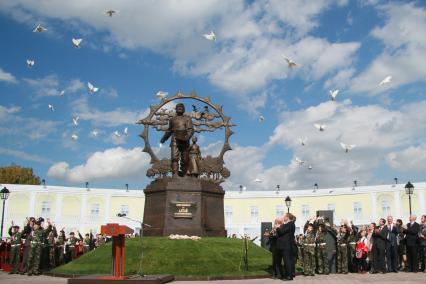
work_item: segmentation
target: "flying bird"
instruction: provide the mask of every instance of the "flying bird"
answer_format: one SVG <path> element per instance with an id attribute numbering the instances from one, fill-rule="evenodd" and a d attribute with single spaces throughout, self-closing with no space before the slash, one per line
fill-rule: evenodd
<path id="1" fill-rule="evenodd" d="M 256 178 L 254 181 L 257 183 L 261 183 L 262 181 L 260 178 Z"/>
<path id="2" fill-rule="evenodd" d="M 297 157 L 295 157 L 295 160 L 298 165 L 301 166 L 306 162 Z"/>
<path id="3" fill-rule="evenodd" d="M 27 66 L 28 68 L 32 68 L 34 66 L 35 62 L 34 60 L 28 59 L 26 60 Z"/>
<path id="4" fill-rule="evenodd" d="M 300 142 L 301 146 L 305 146 L 307 141 L 307 138 L 301 138 L 300 136 L 299 140 L 299 144 Z"/>
<path id="5" fill-rule="evenodd" d="M 74 142 L 75 141 L 78 139 L 78 135 L 76 134 L 72 134 L 71 138 Z"/>
<path id="6" fill-rule="evenodd" d="M 293 68 L 298 66 L 298 64 L 296 64 L 296 62 L 289 58 L 285 56 L 284 55 L 284 59 L 285 59 L 287 63 L 289 68 Z"/>
<path id="7" fill-rule="evenodd" d="M 116 129 L 116 132 L 115 130 L 113 134 L 117 137 L 121 137 L 121 135 Z"/>
<path id="8" fill-rule="evenodd" d="M 309 165 L 308 168 L 308 170 L 312 170 L 313 166 L 312 168 L 312 165 Z"/>
<path id="9" fill-rule="evenodd" d="M 159 90 L 156 94 L 156 97 L 159 99 L 163 100 L 168 96 L 168 92 L 160 91 Z"/>
<path id="10" fill-rule="evenodd" d="M 54 111 L 54 106 L 52 104 L 48 104 L 48 109 L 52 111 Z"/>
<path id="11" fill-rule="evenodd" d="M 379 84 L 379 86 L 381 86 L 392 82 L 392 76 L 388 76 L 382 80 Z"/>
<path id="12" fill-rule="evenodd" d="M 89 93 L 92 94 L 98 91 L 99 89 L 99 88 L 94 86 L 94 85 L 89 82 L 88 81 L 87 85 Z"/>
<path id="13" fill-rule="evenodd" d="M 80 43 L 81 45 L 82 40 L 81 38 L 75 39 L 77 38 L 72 38 L 72 42 L 75 48 L 80 48 Z"/>
<path id="14" fill-rule="evenodd" d="M 48 30 L 45 28 L 40 24 L 38 24 L 33 30 L 33 32 L 37 32 L 40 33 Z"/>
<path id="15" fill-rule="evenodd" d="M 263 115 L 260 115 L 259 118 L 259 122 L 264 122 L 265 118 Z"/>
<path id="16" fill-rule="evenodd" d="M 78 124 L 79 116 L 74 117 L 72 118 L 73 124 L 74 126 L 78 126 Z"/>
<path id="17" fill-rule="evenodd" d="M 345 150 L 346 154 L 347 153 L 351 150 L 357 146 L 353 144 L 352 145 L 346 144 L 342 142 L 340 142 L 341 147 Z"/>
<path id="18" fill-rule="evenodd" d="M 124 133 L 127 137 L 128 135 L 128 128 L 127 126 L 124 130 Z"/>
<path id="19" fill-rule="evenodd" d="M 59 94 L 59 96 L 64 96 L 65 92 L 65 90 L 62 90 Z"/>
<path id="20" fill-rule="evenodd" d="M 118 13 L 120 11 L 114 10 L 109 10 L 105 12 L 106 15 L 110 17 L 114 16 L 113 15 Z"/>
<path id="21" fill-rule="evenodd" d="M 93 137 L 97 137 L 98 135 L 98 131 L 96 130 L 92 130 L 91 133 Z"/>
<path id="22" fill-rule="evenodd" d="M 214 32 L 212 31 L 211 30 L 209 34 L 203 34 L 203 37 L 210 41 L 216 41 L 216 36 Z"/>
<path id="23" fill-rule="evenodd" d="M 335 89 L 337 90 L 330 90 L 329 93 L 332 101 L 335 101 L 336 99 L 337 94 L 338 96 L 339 90 Z"/>
<path id="24" fill-rule="evenodd" d="M 320 131 L 324 131 L 327 126 L 323 124 L 321 124 L 315 123 L 314 126 L 316 128 Z"/>

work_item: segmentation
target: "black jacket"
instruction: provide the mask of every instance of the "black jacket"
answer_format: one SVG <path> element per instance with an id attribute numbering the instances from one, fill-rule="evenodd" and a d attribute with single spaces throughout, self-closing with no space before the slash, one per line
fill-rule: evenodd
<path id="1" fill-rule="evenodd" d="M 289 222 L 280 226 L 277 230 L 277 249 L 282 250 L 293 250 L 294 236 L 295 230 L 295 226 L 294 222 Z"/>
<path id="2" fill-rule="evenodd" d="M 420 225 L 416 222 L 414 222 L 412 226 L 409 222 L 407 225 L 407 229 L 404 229 L 403 231 L 406 235 L 406 245 L 409 246 L 414 246 L 418 245 L 418 234 L 420 231 Z"/>
<path id="3" fill-rule="evenodd" d="M 385 225 L 380 231 L 379 233 L 376 233 L 376 231 L 373 232 L 373 236 L 374 240 L 373 241 L 373 245 L 380 249 L 385 249 L 388 241 L 387 236 L 388 238 L 388 231 L 389 233 L 387 226 Z"/>

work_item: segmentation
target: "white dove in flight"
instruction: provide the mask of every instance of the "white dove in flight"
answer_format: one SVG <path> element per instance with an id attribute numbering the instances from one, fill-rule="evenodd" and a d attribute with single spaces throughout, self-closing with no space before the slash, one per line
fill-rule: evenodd
<path id="1" fill-rule="evenodd" d="M 128 127 L 125 127 L 124 132 L 125 135 L 128 136 Z"/>
<path id="2" fill-rule="evenodd" d="M 116 132 L 115 130 L 113 134 L 117 137 L 121 137 L 121 135 L 116 129 Z"/>
<path id="3" fill-rule="evenodd" d="M 312 165 L 309 165 L 308 168 L 308 170 L 312 170 L 313 166 L 312 168 Z"/>
<path id="4" fill-rule="evenodd" d="M 71 137 L 72 140 L 76 141 L 78 139 L 78 135 L 76 134 L 72 134 Z"/>
<path id="5" fill-rule="evenodd" d="M 48 109 L 52 111 L 54 111 L 54 106 L 52 104 L 48 104 Z"/>
<path id="6" fill-rule="evenodd" d="M 342 142 L 340 142 L 341 147 L 345 150 L 346 154 L 347 153 L 351 150 L 357 146 L 353 144 L 349 145 L 351 144 L 346 144 Z"/>
<path id="7" fill-rule="evenodd" d="M 91 131 L 91 133 L 93 137 L 97 137 L 99 132 L 95 129 Z"/>
<path id="8" fill-rule="evenodd" d="M 259 118 L 259 122 L 264 122 L 265 121 L 265 117 L 262 115 L 260 115 Z"/>
<path id="9" fill-rule="evenodd" d="M 296 64 L 296 62 L 289 58 L 285 56 L 283 56 L 287 63 L 289 68 L 293 68 L 298 66 L 298 64 Z"/>
<path id="10" fill-rule="evenodd" d="M 339 90 L 335 89 L 337 90 L 330 90 L 329 93 L 330 96 L 332 101 L 335 101 L 336 99 L 337 94 L 338 96 Z"/>
<path id="11" fill-rule="evenodd" d="M 213 31 L 209 31 L 211 32 L 207 34 L 203 34 L 203 37 L 210 41 L 216 41 L 216 36 L 214 32 Z"/>
<path id="12" fill-rule="evenodd" d="M 98 91 L 100 89 L 94 86 L 94 85 L 89 82 L 88 81 L 87 85 L 89 93 L 92 94 Z"/>
<path id="13" fill-rule="evenodd" d="M 40 33 L 48 30 L 45 28 L 40 24 L 38 24 L 33 30 L 33 32 L 37 32 Z"/>
<path id="14" fill-rule="evenodd" d="M 383 86 L 384 85 L 392 82 L 392 76 L 388 76 L 382 80 L 379 84 L 379 86 Z"/>
<path id="15" fill-rule="evenodd" d="M 156 97 L 159 99 L 163 100 L 168 96 L 168 92 L 160 91 L 159 90 L 156 94 Z"/>
<path id="16" fill-rule="evenodd" d="M 261 183 L 262 181 L 260 178 L 256 178 L 254 181 L 257 183 Z"/>
<path id="17" fill-rule="evenodd" d="M 295 160 L 298 165 L 301 166 L 306 162 L 297 157 L 295 157 Z"/>
<path id="18" fill-rule="evenodd" d="M 323 124 L 321 124 L 315 123 L 314 126 L 316 128 L 320 131 L 324 131 L 327 126 Z"/>
<path id="19" fill-rule="evenodd" d="M 78 124 L 79 116 L 74 117 L 72 118 L 73 124 L 74 126 L 78 126 Z"/>
<path id="20" fill-rule="evenodd" d="M 83 39 L 81 38 L 75 39 L 77 38 L 72 38 L 72 42 L 75 48 L 80 48 L 80 45 Z"/>
<path id="21" fill-rule="evenodd" d="M 115 14 L 119 13 L 119 11 L 115 10 L 108 10 L 104 13 L 108 16 L 111 17 Z"/>
<path id="22" fill-rule="evenodd" d="M 307 141 L 307 138 L 301 138 L 301 137 L 298 139 L 301 146 L 305 146 Z"/>
<path id="23" fill-rule="evenodd" d="M 35 62 L 34 60 L 28 59 L 26 60 L 27 66 L 28 68 L 32 68 L 34 66 Z"/>
<path id="24" fill-rule="evenodd" d="M 65 94 L 65 90 L 61 90 L 63 91 L 60 91 L 59 96 L 64 96 Z"/>

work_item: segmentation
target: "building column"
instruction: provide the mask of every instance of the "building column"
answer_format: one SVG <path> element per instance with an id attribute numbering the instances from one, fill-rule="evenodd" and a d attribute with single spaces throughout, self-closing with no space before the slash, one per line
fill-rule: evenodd
<path id="1" fill-rule="evenodd" d="M 81 195 L 80 212 L 80 226 L 79 230 L 82 232 L 83 232 L 85 223 L 86 223 L 86 217 L 87 199 L 87 194 L 85 193 Z"/>
<path id="2" fill-rule="evenodd" d="M 423 189 L 422 189 L 418 191 L 419 205 L 420 210 L 419 215 L 424 214 L 425 210 L 425 198 L 424 194 L 425 190 Z"/>
<path id="3" fill-rule="evenodd" d="M 35 214 L 35 210 L 36 196 L 36 192 L 34 191 L 32 191 L 30 196 L 30 200 L 28 216 L 32 217 L 36 217 Z"/>
<path id="4" fill-rule="evenodd" d="M 63 194 L 61 193 L 57 193 L 56 196 L 55 220 L 54 221 L 58 223 L 60 222 L 62 210 L 63 198 Z"/>
<path id="5" fill-rule="evenodd" d="M 371 192 L 370 195 L 371 209 L 372 217 L 375 222 L 377 222 L 378 215 L 377 214 L 377 199 L 376 194 L 375 192 Z"/>
<path id="6" fill-rule="evenodd" d="M 401 213 L 401 208 L 400 195 L 400 191 L 396 189 L 394 192 L 394 201 L 395 209 L 394 213 L 395 213 L 397 218 L 402 218 Z"/>
<path id="7" fill-rule="evenodd" d="M 105 198 L 106 198 L 104 217 L 104 222 L 107 223 L 109 222 L 110 216 L 110 204 L 112 195 L 111 194 L 107 194 Z"/>

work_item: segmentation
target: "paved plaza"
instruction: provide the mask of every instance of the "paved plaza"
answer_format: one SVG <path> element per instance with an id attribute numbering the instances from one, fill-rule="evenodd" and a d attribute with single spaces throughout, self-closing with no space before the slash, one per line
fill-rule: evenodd
<path id="1" fill-rule="evenodd" d="M 295 278 L 295 280 L 289 283 L 325 283 L 329 284 L 342 283 L 364 283 L 402 283 L 406 284 L 417 283 L 426 283 L 426 273 L 397 273 L 399 274 L 390 273 L 385 275 L 379 274 L 374 275 L 366 274 L 361 275 L 359 274 L 351 274 L 343 275 L 335 274 L 326 276 L 324 275 L 318 275 L 314 277 L 309 277 L 299 276 Z M 63 278 L 44 276 L 33 276 L 29 277 L 25 275 L 11 275 L 1 272 L 0 273 L 0 283 L 5 284 L 36 283 L 50 284 L 51 283 L 67 283 L 67 279 Z M 240 284 L 245 283 L 250 284 L 273 283 L 280 283 L 283 281 L 270 279 L 252 279 L 250 280 L 242 280 L 198 281 L 176 281 L 172 283 L 187 284 L 208 283 L 217 284 L 215 283 L 234 284 Z"/>

